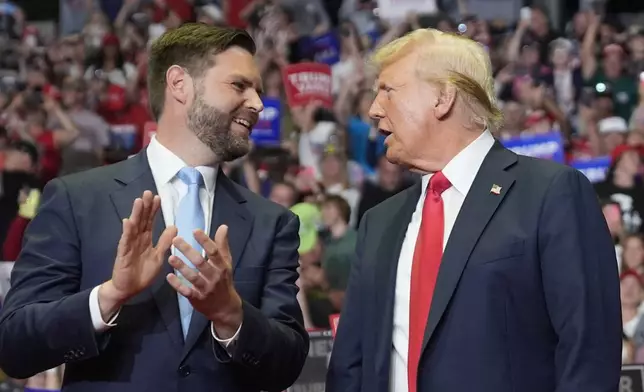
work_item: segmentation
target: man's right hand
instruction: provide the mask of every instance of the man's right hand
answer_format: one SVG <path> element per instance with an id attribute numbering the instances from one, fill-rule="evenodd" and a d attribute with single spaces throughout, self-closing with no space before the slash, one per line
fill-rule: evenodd
<path id="1" fill-rule="evenodd" d="M 158 275 L 165 260 L 166 253 L 172 245 L 173 238 L 177 236 L 177 229 L 173 226 L 168 226 L 161 235 L 155 247 L 152 242 L 154 222 L 155 217 L 160 208 L 160 196 L 155 196 L 149 191 L 145 191 L 142 196 L 134 201 L 130 217 L 123 220 L 123 232 L 118 245 L 117 254 L 112 275 L 112 279 L 101 285 L 98 291 L 98 300 L 102 318 L 106 322 L 114 315 L 125 302 L 142 291 L 150 285 Z"/>

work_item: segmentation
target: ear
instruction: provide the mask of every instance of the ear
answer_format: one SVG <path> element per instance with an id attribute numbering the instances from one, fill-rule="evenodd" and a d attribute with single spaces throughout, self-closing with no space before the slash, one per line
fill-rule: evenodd
<path id="1" fill-rule="evenodd" d="M 438 91 L 438 97 L 435 106 L 434 110 L 437 118 L 442 119 L 449 114 L 453 107 L 455 103 L 456 97 L 457 92 L 455 87 L 448 84 L 441 87 Z"/>
<path id="2" fill-rule="evenodd" d="M 166 83 L 168 91 L 170 97 L 184 106 L 193 94 L 193 85 L 191 76 L 186 71 L 184 68 L 177 65 L 173 65 L 166 71 Z"/>

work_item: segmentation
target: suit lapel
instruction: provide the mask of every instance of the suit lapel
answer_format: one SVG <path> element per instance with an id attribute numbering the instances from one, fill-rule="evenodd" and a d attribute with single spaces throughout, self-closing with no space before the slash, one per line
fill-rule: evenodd
<path id="1" fill-rule="evenodd" d="M 121 220 L 130 216 L 134 200 L 142 195 L 147 189 L 157 196 L 158 192 L 149 165 L 145 150 L 126 162 L 132 166 L 122 171 L 116 180 L 124 186 L 110 195 L 112 201 Z M 183 343 L 183 339 L 179 317 L 177 294 L 166 281 L 166 275 L 172 271 L 171 265 L 164 261 L 162 269 L 149 289 L 155 301 L 172 341 L 179 351 Z M 154 222 L 153 233 L 153 243 L 156 244 L 165 227 L 163 215 L 159 210 Z M 166 254 L 165 261 L 170 257 L 170 251 Z"/>
<path id="2" fill-rule="evenodd" d="M 458 215 L 448 241 L 441 263 L 430 310 L 421 353 L 425 350 L 453 295 L 470 255 L 482 233 L 495 212 L 511 188 L 515 180 L 513 175 L 505 170 L 516 162 L 516 155 L 496 142 L 484 160 L 466 197 Z M 494 185 L 500 186 L 499 194 L 491 191 Z"/>
<path id="3" fill-rule="evenodd" d="M 377 315 L 377 320 L 368 321 L 377 328 L 376 340 L 377 346 L 375 362 L 376 366 L 376 374 L 383 379 L 377 384 L 382 386 L 384 392 L 386 391 L 388 385 L 393 328 L 393 316 L 397 268 L 400 254 L 407 228 L 413 214 L 420 195 L 422 185 L 419 181 L 403 192 L 400 196 L 398 204 L 390 207 L 388 219 L 383 224 L 384 235 L 377 252 L 378 257 L 376 261 L 375 272 L 375 294 L 377 307 L 384 312 Z M 364 244 L 369 247 L 372 244 Z"/>
<path id="4" fill-rule="evenodd" d="M 233 261 L 233 270 L 237 267 L 240 261 L 252 228 L 253 217 L 244 206 L 246 200 L 235 187 L 234 183 L 224 174 L 220 169 L 217 176 L 211 222 L 209 235 L 213 239 L 218 227 L 225 224 L 229 229 L 228 235 L 229 245 Z M 202 314 L 195 311 L 192 316 L 188 334 L 185 343 L 182 356 L 182 361 L 194 346 L 209 325 L 209 320 Z"/>
<path id="5" fill-rule="evenodd" d="M 464 201 L 448 240 L 439 270 L 424 337 L 422 350 L 424 351 L 433 335 L 450 301 L 473 249 L 488 223 L 514 183 L 514 175 L 504 170 L 516 162 L 516 155 L 503 147 L 500 143 L 496 142 L 485 158 Z M 499 194 L 491 191 L 494 185 L 500 186 Z"/>

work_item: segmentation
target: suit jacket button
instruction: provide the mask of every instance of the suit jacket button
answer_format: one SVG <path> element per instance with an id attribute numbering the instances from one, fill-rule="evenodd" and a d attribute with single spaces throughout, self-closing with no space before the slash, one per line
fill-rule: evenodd
<path id="1" fill-rule="evenodd" d="M 191 370 L 190 366 L 186 365 L 183 365 L 179 367 L 178 372 L 181 377 L 187 377 L 191 374 Z"/>

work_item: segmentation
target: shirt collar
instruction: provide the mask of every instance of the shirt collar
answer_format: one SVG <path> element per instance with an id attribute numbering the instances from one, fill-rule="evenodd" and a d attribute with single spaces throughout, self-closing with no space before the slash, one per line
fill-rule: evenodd
<path id="1" fill-rule="evenodd" d="M 161 185 L 171 182 L 176 176 L 181 169 L 188 166 L 185 162 L 157 140 L 156 137 L 153 136 L 147 148 L 147 156 L 154 179 L 157 185 Z M 218 171 L 218 166 L 197 166 L 196 168 L 203 176 L 206 189 L 209 193 L 214 193 L 215 184 Z"/>
<path id="2" fill-rule="evenodd" d="M 442 171 L 445 176 L 456 190 L 464 196 L 467 196 L 482 163 L 488 153 L 494 144 L 495 140 L 489 130 L 485 130 L 479 137 L 463 149 L 453 158 L 448 163 Z M 433 173 L 422 176 L 422 182 L 423 190 L 427 188 L 430 179 Z"/>

